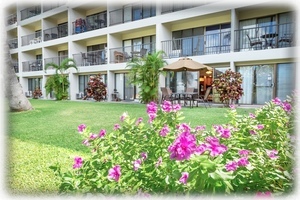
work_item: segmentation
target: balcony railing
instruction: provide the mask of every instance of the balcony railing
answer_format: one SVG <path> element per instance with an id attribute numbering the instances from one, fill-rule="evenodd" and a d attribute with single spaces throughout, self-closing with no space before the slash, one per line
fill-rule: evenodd
<path id="1" fill-rule="evenodd" d="M 73 54 L 73 58 L 75 61 L 77 66 L 87 66 L 100 65 L 107 64 L 107 53 L 105 49 L 101 49 L 103 50 L 91 51 L 90 51 L 86 53 L 80 52 L 82 53 L 77 54 Z"/>
<path id="2" fill-rule="evenodd" d="M 106 12 L 102 12 L 104 13 L 98 13 L 100 14 L 90 16 L 85 19 L 81 18 L 78 19 L 73 22 L 72 23 L 73 30 L 73 34 L 76 34 L 89 31 L 95 30 L 107 27 L 107 16 Z"/>
<path id="3" fill-rule="evenodd" d="M 285 23 L 276 25 L 259 27 L 245 29 L 237 30 L 235 32 L 235 44 L 234 51 L 260 50 L 274 48 L 278 48 L 289 47 L 294 46 L 294 23 Z"/>
<path id="4" fill-rule="evenodd" d="M 7 22 L 6 20 L 7 25 L 12 25 L 16 23 L 17 21 L 17 14 L 15 13 L 13 14 L 12 14 L 7 17 Z"/>
<path id="5" fill-rule="evenodd" d="M 44 63 L 45 65 L 49 63 L 53 63 L 59 66 L 60 66 L 61 62 L 65 59 L 69 57 L 67 55 L 63 55 L 63 56 L 56 57 L 46 58 L 44 59 Z M 52 68 L 54 67 L 50 66 L 46 69 L 54 69 Z"/>
<path id="6" fill-rule="evenodd" d="M 22 42 L 22 46 L 30 45 L 35 44 L 42 42 L 41 33 L 41 31 L 39 31 L 35 32 L 35 33 L 24 36 L 21 37 Z"/>
<path id="7" fill-rule="evenodd" d="M 20 11 L 21 13 L 21 20 L 27 19 L 34 16 L 41 14 L 41 5 L 36 5 L 38 6 L 35 6 L 28 8 L 25 9 Z"/>
<path id="8" fill-rule="evenodd" d="M 64 37 L 68 36 L 68 28 L 67 24 L 65 25 L 59 26 L 44 30 L 44 41 L 47 41 L 55 39 Z"/>
<path id="9" fill-rule="evenodd" d="M 52 1 L 48 4 L 43 5 L 43 12 L 44 12 L 54 9 L 63 5 L 67 3 L 63 1 L 56 1 L 58 2 Z"/>
<path id="10" fill-rule="evenodd" d="M 122 47 L 110 49 L 110 63 L 121 63 L 130 61 L 132 58 L 137 57 L 141 57 L 145 56 L 145 55 L 153 52 L 156 48 L 155 43 L 150 43 L 146 44 L 138 45 Z"/>
<path id="11" fill-rule="evenodd" d="M 193 56 L 211 54 L 217 54 L 230 52 L 230 32 L 222 32 L 222 33 L 203 35 L 196 36 L 184 38 L 175 39 L 166 41 L 162 41 L 162 49 L 166 54 L 165 53 L 165 58 L 170 58 L 188 56 Z"/>
<path id="12" fill-rule="evenodd" d="M 123 8 L 111 11 L 110 10 L 109 16 L 110 14 L 110 25 L 122 24 L 122 23 L 139 20 L 147 18 L 156 16 L 156 9 L 155 5 L 149 5 L 137 4 L 133 4 L 135 5 L 130 5 Z"/>
<path id="13" fill-rule="evenodd" d="M 12 60 L 12 63 L 15 73 L 19 73 L 19 68 L 18 61 L 16 61 Z"/>
<path id="14" fill-rule="evenodd" d="M 162 9 L 161 14 L 170 13 L 170 12 L 174 12 L 190 8 L 201 5 L 201 4 L 205 4 L 203 3 L 199 3 L 195 4 L 187 3 L 183 1 L 182 3 L 173 3 L 175 4 L 170 3 L 166 3 L 162 5 Z"/>
<path id="15" fill-rule="evenodd" d="M 18 48 L 18 38 L 14 38 L 9 40 L 8 39 L 8 44 L 10 49 L 14 49 Z"/>
<path id="16" fill-rule="evenodd" d="M 28 61 L 22 62 L 22 71 L 25 72 L 37 71 L 41 71 L 43 70 L 43 66 L 42 61 L 41 59 L 37 59 L 37 60 Z"/>

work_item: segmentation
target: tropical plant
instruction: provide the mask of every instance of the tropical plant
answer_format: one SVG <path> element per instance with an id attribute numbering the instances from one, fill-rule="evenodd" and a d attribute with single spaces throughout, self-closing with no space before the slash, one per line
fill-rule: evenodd
<path id="1" fill-rule="evenodd" d="M 234 104 L 236 100 L 240 99 L 243 94 L 243 90 L 241 86 L 242 82 L 242 75 L 238 72 L 234 72 L 229 69 L 223 73 L 217 76 L 217 77 L 213 82 L 212 87 L 216 89 L 216 90 L 219 94 L 220 101 L 229 106 L 229 104 Z"/>
<path id="2" fill-rule="evenodd" d="M 159 75 L 165 72 L 159 69 L 161 69 L 164 65 L 166 62 L 161 56 L 165 53 L 162 51 L 157 51 L 140 58 L 134 58 L 130 61 L 127 63 L 127 67 L 130 68 L 129 75 L 129 82 L 139 87 L 140 89 L 139 96 L 140 94 L 140 101 L 143 103 L 148 103 L 152 101 L 157 102 L 158 102 L 159 80 Z"/>
<path id="3" fill-rule="evenodd" d="M 82 144 L 91 149 L 91 156 L 85 158 L 74 156 L 73 170 L 62 172 L 59 164 L 50 166 L 61 179 L 60 193 L 99 193 L 103 194 L 146 195 L 152 194 L 156 195 L 167 194 L 181 195 L 186 194 L 216 194 L 227 195 L 233 193 L 239 195 L 275 195 L 288 194 L 293 189 L 294 175 L 294 153 L 295 149 L 294 136 L 294 124 L 292 120 L 294 115 L 293 102 L 289 100 L 285 101 L 276 98 L 247 116 L 238 116 L 234 105 L 228 110 L 229 123 L 225 125 L 213 125 L 212 130 L 207 130 L 205 125 L 199 125 L 194 128 L 185 123 L 180 122 L 183 118 L 180 105 L 165 101 L 160 107 L 154 102 L 147 104 L 148 122 L 140 118 L 132 120 L 126 111 L 120 118 L 120 122 L 114 125 L 113 132 L 100 129 L 99 133 L 92 133 L 90 128 L 84 124 L 80 124 L 77 128 L 83 139 Z"/>
<path id="4" fill-rule="evenodd" d="M 86 89 L 87 94 L 83 99 L 85 100 L 92 97 L 93 99 L 97 101 L 101 101 L 106 99 L 107 92 L 107 88 L 106 84 L 102 81 L 101 73 L 98 74 L 94 76 L 90 76 L 89 81 L 87 84 L 88 85 Z"/>
<path id="5" fill-rule="evenodd" d="M 46 74 L 46 70 L 50 67 L 53 67 L 55 70 L 55 74 L 48 77 L 45 86 L 46 91 L 46 95 L 47 95 L 53 91 L 56 97 L 56 100 L 61 100 L 66 99 L 68 98 L 68 94 L 69 82 L 67 75 L 65 73 L 66 70 L 70 68 L 75 68 L 77 71 L 77 68 L 75 60 L 70 58 L 65 58 L 61 63 L 60 65 L 56 65 L 58 64 L 52 62 L 45 65 L 45 72 Z"/>

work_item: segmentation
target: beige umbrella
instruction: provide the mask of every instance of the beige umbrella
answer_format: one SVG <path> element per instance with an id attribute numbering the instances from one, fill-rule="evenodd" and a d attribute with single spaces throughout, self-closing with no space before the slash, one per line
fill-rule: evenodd
<path id="1" fill-rule="evenodd" d="M 161 70 L 166 71 L 176 71 L 174 72 L 183 71 L 198 71 L 202 69 L 206 69 L 207 70 L 212 71 L 213 68 L 198 62 L 194 61 L 190 58 L 184 57 L 186 58 L 181 58 L 177 61 L 163 67 Z"/>

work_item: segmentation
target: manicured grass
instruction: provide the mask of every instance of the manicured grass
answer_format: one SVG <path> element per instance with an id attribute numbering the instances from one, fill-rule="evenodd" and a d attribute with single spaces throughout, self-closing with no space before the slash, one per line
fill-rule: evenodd
<path id="1" fill-rule="evenodd" d="M 145 123 L 148 119 L 146 109 L 146 105 L 142 104 L 128 103 L 119 103 L 79 101 L 62 101 L 40 100 L 31 99 L 31 103 L 35 109 L 31 111 L 15 113 L 8 113 L 8 121 L 9 135 L 7 144 L 8 156 L 8 176 L 7 187 L 9 192 L 15 194 L 30 194 L 45 193 L 52 194 L 57 192 L 59 180 L 54 176 L 53 171 L 48 168 L 57 162 L 62 163 L 62 170 L 72 169 L 73 159 L 74 155 L 88 156 L 89 150 L 81 144 L 82 140 L 77 131 L 77 126 L 82 123 L 92 127 L 92 132 L 97 133 L 102 129 L 106 129 L 108 133 L 113 129 L 114 124 L 121 123 L 119 119 L 123 112 L 126 112 L 133 118 L 143 117 Z M 226 124 L 228 120 L 225 116 L 228 108 L 209 108 L 199 107 L 191 109 L 184 107 L 182 111 L 185 118 L 182 122 L 189 123 L 193 127 L 200 125 L 205 125 L 209 128 L 215 124 Z M 239 114 L 247 114 L 255 109 L 238 109 Z"/>

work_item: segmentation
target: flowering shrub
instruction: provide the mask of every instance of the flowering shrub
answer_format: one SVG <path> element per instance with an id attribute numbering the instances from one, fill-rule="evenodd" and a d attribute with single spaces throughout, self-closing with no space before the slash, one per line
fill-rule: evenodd
<path id="1" fill-rule="evenodd" d="M 84 124 L 78 125 L 78 131 L 83 137 L 83 144 L 91 149 L 91 156 L 87 158 L 74 157 L 73 170 L 66 172 L 61 172 L 59 164 L 51 167 L 61 179 L 60 193 L 89 193 L 118 194 L 148 196 L 152 194 L 228 194 L 232 193 L 239 194 L 250 194 L 260 196 L 264 194 L 273 195 L 291 192 L 293 185 L 293 163 L 294 159 L 293 136 L 293 107 L 291 101 L 282 102 L 278 99 L 275 99 L 248 116 L 239 116 L 233 106 L 228 111 L 229 123 L 225 125 L 215 125 L 209 130 L 203 125 L 192 128 L 189 124 L 180 122 L 183 118 L 180 105 L 164 101 L 160 107 L 152 102 L 147 105 L 147 112 L 150 117 L 147 121 L 141 118 L 133 119 L 125 112 L 120 118 L 120 122 L 113 127 L 112 131 L 102 130 L 97 133 L 91 133 L 90 128 Z"/>

